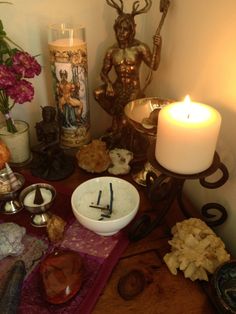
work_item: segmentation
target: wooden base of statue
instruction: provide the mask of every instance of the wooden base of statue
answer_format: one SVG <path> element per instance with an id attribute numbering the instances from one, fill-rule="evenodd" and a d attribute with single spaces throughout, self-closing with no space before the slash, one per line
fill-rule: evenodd
<path id="1" fill-rule="evenodd" d="M 66 155 L 62 149 L 57 146 L 52 150 L 48 151 L 38 150 L 37 147 L 33 148 L 33 159 L 30 165 L 32 175 L 49 181 L 57 181 L 62 180 L 66 178 L 72 174 L 75 168 L 75 161 L 74 156 Z"/>
<path id="2" fill-rule="evenodd" d="M 136 131 L 127 121 L 124 116 L 119 121 L 119 123 L 113 121 L 112 126 L 103 134 L 101 138 L 106 144 L 108 149 L 121 148 L 126 149 L 132 152 L 134 156 L 133 162 L 146 160 L 146 153 L 149 146 L 149 142 L 147 138 L 143 135 Z"/>

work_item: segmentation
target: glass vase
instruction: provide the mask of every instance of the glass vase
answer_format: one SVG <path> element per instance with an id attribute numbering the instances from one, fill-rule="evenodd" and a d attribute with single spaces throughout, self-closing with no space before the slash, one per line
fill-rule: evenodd
<path id="1" fill-rule="evenodd" d="M 88 88 L 87 48 L 85 38 L 85 28 L 80 26 L 76 26 L 63 23 L 63 24 L 50 25 L 49 29 L 48 42 L 49 48 L 51 69 L 53 80 L 55 99 L 58 110 L 59 121 L 60 125 L 60 143 L 62 148 L 78 148 L 90 141 L 90 120 L 89 111 Z"/>
<path id="2" fill-rule="evenodd" d="M 4 122 L 0 123 L 0 139 L 5 143 L 8 148 L 10 152 L 11 157 L 10 160 L 10 164 L 14 166 L 19 166 L 23 165 L 27 163 L 31 160 L 31 152 L 30 148 L 29 131 L 29 126 L 27 122 L 19 120 L 15 120 L 14 125 L 16 126 L 17 132 L 13 133 L 8 132 L 6 122 Z"/>

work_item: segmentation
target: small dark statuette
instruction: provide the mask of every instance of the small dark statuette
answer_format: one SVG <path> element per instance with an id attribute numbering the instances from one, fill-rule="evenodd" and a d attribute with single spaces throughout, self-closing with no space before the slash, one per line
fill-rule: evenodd
<path id="1" fill-rule="evenodd" d="M 59 125 L 56 119 L 56 108 L 50 106 L 42 107 L 42 114 L 43 120 L 37 123 L 35 127 L 36 129 L 37 138 L 40 143 L 32 149 L 33 153 L 33 160 L 31 164 L 31 170 L 32 174 L 38 177 L 48 180 L 61 180 L 69 176 L 74 170 L 74 157 L 66 155 L 59 145 Z"/>
<path id="2" fill-rule="evenodd" d="M 153 48 L 152 50 L 144 43 L 135 38 L 136 33 L 135 16 L 141 14 L 148 12 L 152 4 L 152 0 L 146 0 L 142 8 L 139 8 L 141 1 L 133 1 L 132 13 L 125 13 L 123 0 L 116 1 L 114 0 L 106 0 L 108 5 L 116 9 L 118 16 L 114 24 L 114 29 L 116 36 L 117 42 L 106 51 L 100 76 L 104 84 L 94 90 L 94 96 L 98 103 L 107 113 L 111 115 L 113 119 L 111 129 L 104 135 L 104 139 L 112 146 L 121 144 L 117 146 L 126 147 L 133 144 L 127 143 L 127 136 L 123 136 L 122 132 L 127 126 L 124 121 L 123 109 L 128 102 L 132 100 L 145 97 L 144 91 L 151 80 L 151 75 L 148 76 L 143 88 L 141 88 L 140 79 L 140 67 L 142 63 L 145 63 L 151 71 L 155 70 L 159 67 L 162 42 L 160 32 L 162 26 L 169 6 L 169 0 L 161 1 L 161 5 L 160 9 L 163 13 L 161 21 L 157 30 L 153 38 Z M 116 79 L 113 83 L 108 73 L 113 69 L 115 70 Z M 126 142 L 124 144 L 122 140 Z"/>

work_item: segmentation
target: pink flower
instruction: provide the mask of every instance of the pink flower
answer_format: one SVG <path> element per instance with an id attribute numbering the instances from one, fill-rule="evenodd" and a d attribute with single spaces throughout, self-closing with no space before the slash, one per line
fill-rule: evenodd
<path id="1" fill-rule="evenodd" d="M 7 95 L 14 100 L 15 103 L 23 104 L 25 102 L 30 101 L 33 99 L 34 93 L 34 89 L 31 83 L 23 79 L 16 82 L 16 84 L 10 87 L 6 90 Z"/>
<path id="2" fill-rule="evenodd" d="M 32 100 L 34 95 L 34 89 L 32 84 L 26 80 L 32 78 L 36 75 L 39 75 L 41 72 L 41 68 L 40 64 L 36 61 L 35 57 L 31 56 L 29 53 L 22 51 L 20 47 L 11 40 L 7 35 L 5 31 L 1 19 L 0 22 L 0 112 L 5 115 L 7 124 L 7 128 L 9 132 L 13 133 L 17 132 L 11 117 L 9 119 L 9 113 L 13 108 L 16 103 L 22 104 Z M 13 44 L 13 48 L 11 48 L 11 44 Z"/>
<path id="3" fill-rule="evenodd" d="M 14 85 L 16 81 L 16 78 L 13 72 L 5 65 L 0 64 L 0 89 L 5 89 L 9 87 Z"/>
<path id="4" fill-rule="evenodd" d="M 25 78 L 32 78 L 36 75 L 39 75 L 41 71 L 41 67 L 35 58 L 26 52 L 17 51 L 13 56 L 12 59 L 12 69 L 18 74 Z"/>

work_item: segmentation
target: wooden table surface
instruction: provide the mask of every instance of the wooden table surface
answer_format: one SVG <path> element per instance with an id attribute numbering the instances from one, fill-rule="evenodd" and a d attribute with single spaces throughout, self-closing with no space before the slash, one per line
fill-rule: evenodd
<path id="1" fill-rule="evenodd" d="M 169 251 L 168 241 L 171 237 L 170 233 L 170 229 L 176 222 L 184 219 L 176 203 L 174 203 L 163 224 L 142 240 L 130 243 L 128 247 L 113 270 L 113 271 L 91 314 L 102 314 L 109 313 L 116 314 L 137 313 L 160 314 L 208 314 L 217 313 L 210 300 L 199 282 L 193 282 L 189 279 L 185 279 L 180 271 L 177 276 L 171 274 L 163 261 L 163 255 Z M 117 286 L 120 278 L 134 269 L 141 270 L 145 275 L 146 284 L 144 289 L 139 295 L 128 301 L 123 299 L 118 293 Z M 141 198 L 140 207 L 140 212 L 147 212 L 154 216 L 157 214 L 158 206 L 155 211 L 151 209 L 151 205 L 147 197 L 146 189 L 138 185 L 132 180 L 130 176 L 124 176 L 123 178 L 132 182 L 138 190 Z M 67 187 L 74 189 L 79 184 L 85 180 L 94 177 L 92 174 L 88 174 L 76 167 L 73 175 L 61 182 Z M 26 170 L 20 170 L 23 174 L 28 172 L 27 168 Z"/>
<path id="2" fill-rule="evenodd" d="M 113 314 L 139 313 L 158 314 L 208 314 L 217 313 L 206 293 L 202 286 L 198 283 L 185 278 L 180 270 L 177 276 L 171 274 L 163 260 L 163 257 L 169 250 L 168 240 L 171 238 L 170 233 L 170 227 L 174 225 L 176 221 L 182 221 L 184 218 L 180 213 L 176 202 L 166 218 L 166 222 L 156 229 L 145 238 L 139 241 L 131 243 L 122 256 L 119 262 L 115 268 L 107 284 L 94 309 L 93 314 L 100 314 L 112 311 Z M 132 300 L 127 301 L 121 298 L 117 290 L 117 286 L 120 278 L 134 269 L 140 270 L 145 273 L 146 281 L 145 290 Z M 148 210 L 144 203 L 140 210 Z"/>

